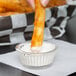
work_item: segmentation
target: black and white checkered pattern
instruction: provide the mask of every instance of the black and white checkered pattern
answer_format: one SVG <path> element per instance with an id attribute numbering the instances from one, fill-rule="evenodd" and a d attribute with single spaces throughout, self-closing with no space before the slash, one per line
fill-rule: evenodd
<path id="1" fill-rule="evenodd" d="M 32 35 L 33 31 L 34 24 L 33 26 L 34 18 L 34 13 L 31 13 L 27 14 L 21 14 L 13 15 L 5 17 L 0 17 L 0 46 L 3 45 L 8 45 L 13 44 L 20 43 L 24 42 L 28 40 L 31 40 Z M 65 28 L 68 20 L 69 19 L 76 14 L 76 6 L 68 5 L 63 5 L 65 6 L 53 7 L 55 8 L 46 9 L 46 16 L 45 25 L 44 36 L 44 40 L 50 39 L 53 38 L 58 38 L 62 36 L 65 32 Z"/>

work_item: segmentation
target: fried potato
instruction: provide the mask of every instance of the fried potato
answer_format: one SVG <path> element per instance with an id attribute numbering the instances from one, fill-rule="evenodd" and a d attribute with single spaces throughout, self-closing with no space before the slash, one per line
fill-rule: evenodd
<path id="1" fill-rule="evenodd" d="M 9 11 L 13 12 L 26 13 L 30 13 L 34 11 L 27 1 L 28 0 L 0 0 L 0 13 L 5 12 L 9 12 Z M 50 0 L 50 1 L 47 6 L 46 8 L 58 6 L 66 4 L 66 0 Z"/>
<path id="2" fill-rule="evenodd" d="M 65 5 L 66 4 L 66 0 L 50 0 L 47 6 L 47 8 L 52 7 L 60 6 L 61 5 Z"/>
<path id="3" fill-rule="evenodd" d="M 0 13 L 0 16 L 8 16 L 12 15 L 19 14 L 18 12 L 3 12 L 5 13 Z"/>
<path id="4" fill-rule="evenodd" d="M 27 2 L 25 1 L 27 0 L 0 0 L 0 6 L 1 8 L 5 8 L 7 12 L 8 11 L 19 12 L 23 12 L 21 13 L 25 12 L 29 11 L 29 12 L 33 10 L 34 9 L 28 9 L 27 10 L 28 6 L 30 7 Z"/>
<path id="5" fill-rule="evenodd" d="M 6 9 L 4 8 L 0 8 L 0 12 L 3 12 L 1 13 L 6 12 Z"/>
<path id="6" fill-rule="evenodd" d="M 44 29 L 45 17 L 45 8 L 41 5 L 40 0 L 35 0 L 35 19 L 34 26 L 34 30 L 32 38 L 31 45 L 32 49 L 34 47 L 41 47 L 43 42 Z"/>

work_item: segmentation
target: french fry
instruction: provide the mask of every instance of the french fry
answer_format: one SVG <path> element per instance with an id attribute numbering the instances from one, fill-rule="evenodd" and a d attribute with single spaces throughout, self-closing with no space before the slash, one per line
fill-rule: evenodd
<path id="1" fill-rule="evenodd" d="M 35 2 L 35 19 L 34 26 L 34 30 L 31 43 L 31 48 L 36 47 L 41 47 L 43 42 L 44 29 L 45 19 L 45 8 L 41 5 L 40 0 L 34 0 Z"/>
<path id="2" fill-rule="evenodd" d="M 21 12 L 25 11 L 19 4 L 19 2 L 13 2 L 17 0 L 0 0 L 0 7 L 3 7 L 7 9 L 8 10 L 14 11 L 18 11 L 18 13 L 21 9 Z"/>
<path id="3" fill-rule="evenodd" d="M 66 4 L 66 0 L 50 0 L 47 6 L 47 8 L 52 7 L 60 6 L 61 5 L 65 5 Z"/>
<path id="4" fill-rule="evenodd" d="M 1 13 L 6 12 L 6 9 L 5 8 L 1 8 L 0 6 L 0 12 L 3 12 Z"/>
<path id="5" fill-rule="evenodd" d="M 5 13 L 0 13 L 0 16 L 8 16 L 12 15 L 19 14 L 18 12 L 3 12 Z"/>
<path id="6" fill-rule="evenodd" d="M 32 11 L 34 9 L 27 9 L 29 5 L 28 4 L 26 1 L 27 0 L 0 0 L 0 7 L 7 9 L 6 11 L 21 12 L 24 13 L 22 12 Z"/>

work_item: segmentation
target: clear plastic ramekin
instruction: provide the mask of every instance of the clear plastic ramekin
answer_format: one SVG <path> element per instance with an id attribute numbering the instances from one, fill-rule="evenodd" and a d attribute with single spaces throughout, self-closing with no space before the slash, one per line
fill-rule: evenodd
<path id="1" fill-rule="evenodd" d="M 30 42 L 23 43 L 16 46 L 16 49 L 20 53 L 20 59 L 22 64 L 26 66 L 40 67 L 41 66 L 49 65 L 50 64 L 53 63 L 56 52 L 56 46 L 55 45 L 48 42 L 44 42 L 43 44 L 45 43 L 46 44 L 49 45 L 47 47 L 50 46 L 48 50 L 46 49 L 46 52 L 38 52 L 38 53 L 35 53 L 30 51 L 30 52 L 26 51 L 26 49 L 25 50 L 23 48 L 27 48 L 27 45 L 30 45 Z M 44 47 L 45 48 L 45 47 Z M 41 51 L 41 50 L 40 51 Z M 49 51 L 48 51 L 49 50 Z"/>

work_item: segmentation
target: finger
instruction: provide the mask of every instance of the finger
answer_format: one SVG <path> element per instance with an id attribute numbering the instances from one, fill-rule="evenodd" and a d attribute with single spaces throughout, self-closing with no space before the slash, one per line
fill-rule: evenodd
<path id="1" fill-rule="evenodd" d="M 35 8 L 34 0 L 27 0 L 30 5 L 34 8 Z"/>
<path id="2" fill-rule="evenodd" d="M 43 6 L 46 6 L 48 4 L 49 0 L 40 0 Z"/>

